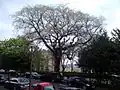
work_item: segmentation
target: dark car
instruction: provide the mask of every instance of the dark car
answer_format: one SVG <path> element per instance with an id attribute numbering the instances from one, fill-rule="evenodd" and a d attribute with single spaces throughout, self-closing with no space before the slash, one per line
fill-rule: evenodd
<path id="1" fill-rule="evenodd" d="M 60 74 L 58 73 L 48 73 L 44 74 L 40 76 L 40 80 L 48 82 L 52 82 L 61 83 L 62 78 Z"/>
<path id="2" fill-rule="evenodd" d="M 59 85 L 58 89 L 61 90 L 85 90 L 80 88 L 70 86 L 63 84 L 59 84 Z"/>
<path id="3" fill-rule="evenodd" d="M 66 82 L 69 86 L 80 88 L 83 88 L 87 90 L 93 90 L 94 88 L 93 84 L 92 86 L 91 83 L 86 80 L 85 78 L 81 77 L 71 77 L 65 80 L 62 81 Z"/>
<path id="4" fill-rule="evenodd" d="M 40 76 L 37 72 L 31 72 L 31 78 L 36 79 L 40 79 L 40 78 L 41 74 Z M 26 78 L 29 78 L 30 76 L 30 72 L 26 72 L 25 75 Z"/>
<path id="5" fill-rule="evenodd" d="M 65 84 L 69 84 L 69 78 L 67 77 L 63 77 L 63 80 L 60 81 Z"/>
<path id="6" fill-rule="evenodd" d="M 22 77 L 18 78 L 12 78 L 8 81 L 6 81 L 4 87 L 10 90 L 14 90 L 15 87 L 15 90 L 23 90 L 29 86 L 29 80 L 25 78 L 20 78 Z"/>
<path id="7" fill-rule="evenodd" d="M 0 84 L 4 84 L 7 79 L 7 77 L 6 79 L 4 74 L 0 74 Z"/>

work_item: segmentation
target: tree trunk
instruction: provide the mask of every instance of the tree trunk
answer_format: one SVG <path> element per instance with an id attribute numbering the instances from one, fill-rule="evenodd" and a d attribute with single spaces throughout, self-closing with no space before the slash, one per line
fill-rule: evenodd
<path id="1" fill-rule="evenodd" d="M 62 72 L 66 71 L 65 70 L 65 66 L 64 65 L 60 65 L 62 66 Z"/>
<path id="2" fill-rule="evenodd" d="M 60 70 L 60 63 L 62 59 L 62 52 L 60 48 L 56 48 L 55 52 L 53 53 L 54 59 L 54 72 L 59 72 Z"/>
<path id="3" fill-rule="evenodd" d="M 73 62 L 71 60 L 71 72 L 73 72 Z"/>
<path id="4" fill-rule="evenodd" d="M 61 57 L 59 56 L 55 56 L 54 65 L 54 72 L 59 72 L 60 70 L 60 65 Z"/>
<path id="5" fill-rule="evenodd" d="M 45 62 L 46 63 L 45 70 L 46 71 L 48 72 L 49 70 L 49 61 L 47 60 L 49 60 L 48 56 Z"/>

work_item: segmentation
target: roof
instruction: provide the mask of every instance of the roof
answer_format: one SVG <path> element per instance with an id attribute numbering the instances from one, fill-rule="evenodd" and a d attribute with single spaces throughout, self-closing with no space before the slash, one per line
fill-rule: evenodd
<path id="1" fill-rule="evenodd" d="M 41 82 L 40 85 L 43 86 L 47 86 L 52 85 L 52 83 L 46 82 Z"/>
<path id="2" fill-rule="evenodd" d="M 17 78 L 12 78 L 9 80 L 15 80 L 24 79 L 28 79 L 26 78 L 19 77 Z"/>
<path id="3" fill-rule="evenodd" d="M 17 72 L 14 70 L 9 70 L 9 72 Z"/>
<path id="4" fill-rule="evenodd" d="M 5 70 L 4 69 L 0 69 L 0 72 L 5 72 Z"/>
<path id="5" fill-rule="evenodd" d="M 18 82 L 18 78 L 12 78 L 9 80 L 17 80 Z"/>

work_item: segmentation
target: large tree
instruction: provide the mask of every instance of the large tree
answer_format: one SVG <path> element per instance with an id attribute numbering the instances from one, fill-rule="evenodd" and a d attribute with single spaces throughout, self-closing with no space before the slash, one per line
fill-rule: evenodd
<path id="1" fill-rule="evenodd" d="M 77 46 L 80 44 L 83 45 L 87 43 L 91 40 L 95 33 L 97 33 L 102 30 L 103 30 L 103 18 L 96 17 L 85 14 L 80 11 L 76 11 L 69 8 L 63 5 L 48 6 L 40 5 L 37 5 L 33 6 L 28 6 L 23 8 L 19 11 L 14 14 L 13 17 L 13 22 L 16 29 L 23 29 L 25 34 L 27 38 L 34 41 L 35 40 L 39 42 L 42 42 L 52 53 L 54 57 L 54 62 L 55 66 L 54 67 L 54 71 L 58 72 L 60 68 L 60 61 L 62 60 L 62 56 L 65 51 L 69 48 Z"/>

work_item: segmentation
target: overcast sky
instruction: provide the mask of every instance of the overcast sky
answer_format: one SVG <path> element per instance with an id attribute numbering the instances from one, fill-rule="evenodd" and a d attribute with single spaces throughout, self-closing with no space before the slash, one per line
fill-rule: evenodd
<path id="1" fill-rule="evenodd" d="M 12 20 L 10 16 L 10 15 L 19 10 L 23 7 L 27 5 L 40 4 L 50 5 L 57 4 L 66 4 L 71 8 L 81 10 L 83 12 L 91 14 L 91 15 L 100 16 L 102 15 L 103 16 L 106 18 L 106 22 L 107 26 L 106 27 L 108 32 L 110 33 L 112 29 L 118 27 L 119 29 L 120 25 L 119 27 L 120 19 L 120 0 L 0 0 L 0 40 L 9 39 L 7 38 L 14 37 L 16 35 L 14 31 L 14 29 L 12 25 Z"/>

